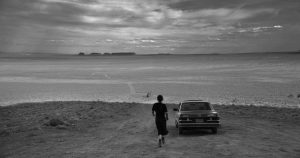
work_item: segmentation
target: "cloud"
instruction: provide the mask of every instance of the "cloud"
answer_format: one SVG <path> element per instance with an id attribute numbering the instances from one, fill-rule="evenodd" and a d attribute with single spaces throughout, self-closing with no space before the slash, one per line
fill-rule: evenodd
<path id="1" fill-rule="evenodd" d="M 211 9 L 202 9 L 194 11 L 185 11 L 173 9 L 166 6 L 162 5 L 156 1 L 152 1 L 152 3 L 148 3 L 148 1 L 134 1 L 112 0 L 91 0 L 87 1 L 75 0 L 41 0 L 27 1 L 25 9 L 17 10 L 17 5 L 21 5 L 24 3 L 14 0 L 14 3 L 9 4 L 16 8 L 5 12 L 5 13 L 21 20 L 40 25 L 55 27 L 73 27 L 94 29 L 95 31 L 99 31 L 98 28 L 134 28 L 164 29 L 168 28 L 176 29 L 177 25 L 181 29 L 183 27 L 198 28 L 202 28 L 216 24 L 225 23 L 233 23 L 237 21 L 252 17 L 256 15 L 272 13 L 274 10 L 266 8 L 253 10 L 225 8 Z M 175 33 L 171 31 L 170 33 Z"/>
<path id="2" fill-rule="evenodd" d="M 275 25 L 273 26 L 263 26 L 248 28 L 244 28 L 237 30 L 237 32 L 242 33 L 255 33 L 262 32 L 273 31 L 280 30 L 284 27 L 280 25 Z"/>
<path id="3" fill-rule="evenodd" d="M 275 10 L 273 9 L 268 8 L 251 10 L 245 9 L 222 8 L 221 8 L 217 9 L 202 9 L 197 11 L 187 12 L 187 11 L 183 13 L 182 18 L 184 20 L 188 20 L 192 21 L 195 20 L 196 22 L 203 23 L 219 23 L 217 24 L 224 23 L 235 23 L 238 21 L 244 20 L 258 15 L 265 14 L 271 14 L 275 12 Z M 189 25 L 188 22 L 187 25 Z"/>
<path id="4" fill-rule="evenodd" d="M 6 47 L 9 42 L 13 43 L 16 41 L 33 45 L 39 45 L 43 41 L 47 41 L 53 45 L 60 43 L 60 45 L 74 45 L 84 41 L 90 45 L 109 47 L 113 45 L 116 47 L 128 44 L 131 49 L 131 44 L 135 45 L 139 44 L 144 47 L 163 48 L 180 47 L 189 49 L 200 47 L 215 46 L 219 43 L 224 42 L 232 37 L 238 38 L 239 34 L 245 34 L 271 32 L 278 32 L 281 30 L 288 30 L 286 17 L 294 14 L 293 18 L 300 17 L 293 10 L 298 3 L 283 2 L 276 0 L 230 0 L 226 1 L 218 0 L 150 0 L 52 0 L 1 0 L 0 5 L 0 35 L 5 39 Z M 280 3 L 284 8 L 277 6 L 274 2 Z M 106 39 L 113 40 L 104 42 L 95 42 L 104 40 Z M 120 42 L 125 39 L 129 42 Z M 65 40 L 65 42 L 59 42 L 59 40 Z M 198 44 L 202 41 L 202 45 Z"/>

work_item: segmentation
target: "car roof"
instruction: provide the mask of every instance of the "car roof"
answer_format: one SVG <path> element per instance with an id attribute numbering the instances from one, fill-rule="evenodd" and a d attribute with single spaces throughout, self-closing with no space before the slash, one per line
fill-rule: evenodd
<path id="1" fill-rule="evenodd" d="M 180 104 L 184 103 L 188 103 L 191 102 L 191 103 L 195 102 L 198 103 L 196 102 L 203 103 L 208 103 L 212 111 L 213 110 L 215 109 L 213 108 L 212 104 L 209 103 L 211 102 L 200 100 L 185 100 L 180 103 Z"/>

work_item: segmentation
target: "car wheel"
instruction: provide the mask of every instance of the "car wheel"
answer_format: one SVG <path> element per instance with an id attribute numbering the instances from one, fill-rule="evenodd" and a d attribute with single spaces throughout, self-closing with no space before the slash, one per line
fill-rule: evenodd
<path id="1" fill-rule="evenodd" d="M 215 127 L 211 129 L 213 134 L 216 134 L 217 132 L 217 128 Z"/>
<path id="2" fill-rule="evenodd" d="M 182 127 L 178 127 L 179 136 L 181 134 L 183 134 L 183 128 Z"/>
<path id="3" fill-rule="evenodd" d="M 175 127 L 178 128 L 178 124 L 176 120 L 175 121 Z"/>

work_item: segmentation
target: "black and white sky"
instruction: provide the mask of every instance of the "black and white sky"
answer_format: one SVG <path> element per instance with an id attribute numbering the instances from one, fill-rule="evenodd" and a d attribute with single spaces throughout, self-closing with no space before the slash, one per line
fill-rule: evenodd
<path id="1" fill-rule="evenodd" d="M 279 51 L 300 50 L 300 0 L 0 0 L 0 52 L 45 52 L 60 53 L 97 52 L 122 52 L 133 51 L 137 53 L 225 53 Z"/>

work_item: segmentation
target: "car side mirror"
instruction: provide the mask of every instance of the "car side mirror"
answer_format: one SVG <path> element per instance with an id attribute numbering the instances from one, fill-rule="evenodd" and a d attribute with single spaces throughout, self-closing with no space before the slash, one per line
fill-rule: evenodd
<path id="1" fill-rule="evenodd" d="M 178 111 L 178 108 L 173 108 L 173 111 Z"/>

